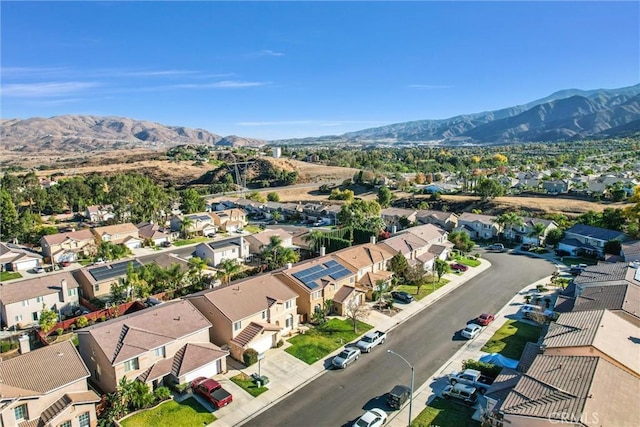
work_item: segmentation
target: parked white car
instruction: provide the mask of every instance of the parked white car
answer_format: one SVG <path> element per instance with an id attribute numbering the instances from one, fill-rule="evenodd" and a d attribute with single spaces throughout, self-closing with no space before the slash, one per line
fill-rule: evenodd
<path id="1" fill-rule="evenodd" d="M 471 324 L 467 324 L 465 328 L 461 331 L 461 335 L 466 338 L 468 339 L 472 339 L 476 337 L 482 331 L 482 327 L 477 324 L 473 323 Z"/>
<path id="2" fill-rule="evenodd" d="M 374 408 L 364 413 L 354 424 L 354 427 L 380 427 L 385 423 L 387 419 L 387 415 L 385 411 L 377 408 Z"/>
<path id="3" fill-rule="evenodd" d="M 338 368 L 344 369 L 351 363 L 357 360 L 361 353 L 361 349 L 354 347 L 347 347 L 332 359 L 332 365 Z"/>

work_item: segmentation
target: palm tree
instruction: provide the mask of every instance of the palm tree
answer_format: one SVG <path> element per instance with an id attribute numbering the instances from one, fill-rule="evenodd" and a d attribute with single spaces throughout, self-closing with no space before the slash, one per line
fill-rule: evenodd
<path id="1" fill-rule="evenodd" d="M 317 252 L 321 246 L 321 242 L 323 242 L 326 237 L 325 233 L 319 230 L 311 230 L 305 237 L 304 235 L 304 240 L 311 243 L 310 248 L 312 251 Z"/>
<path id="2" fill-rule="evenodd" d="M 542 223 L 538 222 L 533 224 L 533 226 L 531 230 L 527 235 L 527 237 L 533 237 L 537 238 L 537 246 L 540 246 L 541 242 L 541 238 L 539 237 L 544 234 L 546 230 L 546 226 Z"/>
<path id="3" fill-rule="evenodd" d="M 508 212 L 503 214 L 502 214 L 497 217 L 494 222 L 502 226 L 503 230 L 503 235 L 505 230 L 509 227 L 509 228 L 513 228 L 513 226 L 523 226 L 523 220 L 521 216 L 514 212 Z"/>
<path id="4" fill-rule="evenodd" d="M 184 281 L 185 273 L 179 264 L 173 263 L 166 271 L 166 275 L 168 287 L 175 290 L 181 289 L 183 285 Z"/>
<path id="5" fill-rule="evenodd" d="M 190 280 L 193 285 L 202 285 L 202 271 L 206 268 L 207 264 L 206 260 L 195 256 L 188 259 L 188 264 L 189 268 L 188 273 Z"/>
<path id="6" fill-rule="evenodd" d="M 217 267 L 218 271 L 216 274 L 216 278 L 219 278 L 224 285 L 229 282 L 232 276 L 241 271 L 241 265 L 234 259 L 225 259 L 221 261 Z"/>
<path id="7" fill-rule="evenodd" d="M 299 259 L 298 253 L 289 248 L 284 248 L 282 245 L 282 239 L 278 236 L 270 236 L 270 242 L 262 253 L 262 257 L 266 263 L 269 270 L 273 270 L 284 266 L 288 263 L 296 263 Z"/>
<path id="8" fill-rule="evenodd" d="M 180 231 L 182 232 L 183 236 L 183 238 L 188 239 L 190 234 L 190 232 L 189 228 L 194 224 L 193 220 L 189 217 L 186 216 L 182 218 L 182 219 L 180 227 Z"/>

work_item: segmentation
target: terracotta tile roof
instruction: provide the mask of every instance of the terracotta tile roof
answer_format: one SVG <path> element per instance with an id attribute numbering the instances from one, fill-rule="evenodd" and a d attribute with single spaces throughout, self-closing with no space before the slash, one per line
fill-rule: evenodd
<path id="1" fill-rule="evenodd" d="M 265 331 L 278 331 L 283 328 L 270 324 L 254 322 L 251 322 L 248 326 L 243 329 L 243 331 L 230 341 L 240 347 L 244 347 L 252 341 L 256 337 L 261 334 Z"/>
<path id="2" fill-rule="evenodd" d="M 391 237 L 379 243 L 377 246 L 387 248 L 387 250 L 406 255 L 420 249 L 425 248 L 430 244 L 427 241 L 411 233 L 403 233 Z"/>
<path id="3" fill-rule="evenodd" d="M 42 238 L 49 246 L 56 245 L 60 244 L 67 240 L 74 241 L 95 241 L 95 238 L 91 231 L 87 229 L 72 232 L 62 233 L 44 236 Z"/>
<path id="4" fill-rule="evenodd" d="M 593 286 L 585 288 L 577 298 L 559 296 L 556 304 L 555 311 L 561 312 L 574 311 L 586 311 L 607 309 L 610 310 L 622 310 L 636 317 L 640 317 L 640 287 L 629 284 L 623 285 L 601 286 Z"/>
<path id="5" fill-rule="evenodd" d="M 636 326 L 607 310 L 594 310 L 577 312 L 561 313 L 557 320 L 549 325 L 548 330 L 542 339 L 543 348 L 594 347 L 634 372 L 640 374 L 640 359 L 637 346 L 629 337 L 638 336 L 638 330 Z"/>
<path id="6" fill-rule="evenodd" d="M 626 279 L 629 268 L 628 264 L 624 262 L 610 263 L 600 262 L 596 265 L 589 266 L 574 279 L 574 283 L 578 285 L 583 284 L 602 282 L 609 282 L 620 281 L 622 285 Z"/>
<path id="7" fill-rule="evenodd" d="M 462 213 L 457 220 L 460 222 L 478 222 L 486 224 L 495 224 L 496 216 L 483 215 L 479 214 L 467 213 Z"/>
<path id="8" fill-rule="evenodd" d="M 100 397 L 94 391 L 84 391 L 86 392 L 70 393 L 65 394 L 42 412 L 40 419 L 43 425 L 53 425 L 53 421 L 65 410 L 74 404 L 89 403 L 96 403 L 100 401 Z"/>
<path id="9" fill-rule="evenodd" d="M 110 362 L 114 365 L 181 338 L 211 327 L 211 323 L 187 300 L 178 300 L 162 304 L 82 329 L 77 332 L 81 341 L 84 334 L 91 335 Z"/>
<path id="10" fill-rule="evenodd" d="M 403 234 L 408 233 L 418 237 L 429 243 L 434 243 L 434 241 L 437 241 L 448 233 L 434 224 L 426 224 L 418 226 L 409 228 L 403 231 Z"/>
<path id="11" fill-rule="evenodd" d="M 267 309 L 275 301 L 286 301 L 294 299 L 299 296 L 275 276 L 271 274 L 264 274 L 233 282 L 226 286 L 204 291 L 184 297 L 188 298 L 204 298 L 231 321 L 238 321 Z"/>
<path id="12" fill-rule="evenodd" d="M 341 304 L 343 303 L 353 294 L 360 291 L 354 287 L 350 286 L 342 286 L 335 294 L 333 300 Z"/>
<path id="13" fill-rule="evenodd" d="M 17 397 L 38 396 L 87 378 L 90 374 L 75 347 L 69 340 L 64 342 L 52 345 L 28 352 L 17 357 L 5 360 L 0 363 L 0 397 Z"/>
<path id="14" fill-rule="evenodd" d="M 292 239 L 292 234 L 282 229 L 268 229 L 252 235 L 246 236 L 245 239 L 250 243 L 254 243 L 258 245 L 268 245 L 272 236 L 277 236 L 283 241 Z"/>
<path id="15" fill-rule="evenodd" d="M 381 216 L 396 217 L 403 217 L 407 218 L 417 213 L 417 211 L 416 210 L 400 208 L 386 208 L 381 210 Z"/>
<path id="16" fill-rule="evenodd" d="M 209 342 L 201 343 L 189 343 L 184 346 L 174 355 L 171 372 L 174 376 L 179 377 L 190 373 L 201 367 L 219 359 L 226 357 L 229 353 L 220 349 L 218 346 Z"/>
<path id="17" fill-rule="evenodd" d="M 0 242 L 0 258 L 3 263 L 7 263 L 16 261 L 21 258 L 26 257 L 38 259 L 42 259 L 41 255 L 30 250 L 28 248 L 17 245 L 10 243 L 6 243 Z"/>
<path id="18" fill-rule="evenodd" d="M 347 264 L 355 269 L 359 269 L 377 264 L 381 262 L 385 262 L 391 259 L 395 254 L 395 252 L 388 248 L 381 245 L 379 246 L 371 243 L 367 243 L 340 250 L 331 254 L 334 257 L 342 264 Z"/>
<path id="19" fill-rule="evenodd" d="M 66 279 L 68 289 L 74 289 L 80 286 L 70 272 L 65 272 L 42 276 L 32 278 L 3 284 L 0 284 L 0 301 L 5 305 L 23 301 L 27 299 L 32 299 L 40 296 L 44 296 L 61 292 L 61 282 Z"/>
<path id="20" fill-rule="evenodd" d="M 387 281 L 393 276 L 393 272 L 384 271 L 380 271 L 375 273 L 368 272 L 364 274 L 362 278 L 358 282 L 358 284 L 368 289 L 373 289 L 376 285 L 377 281 L 380 280 Z"/>
<path id="21" fill-rule="evenodd" d="M 133 234 L 137 235 L 138 229 L 134 224 L 130 223 L 125 223 L 108 226 L 100 227 L 96 227 L 92 229 L 93 233 L 101 238 L 106 234 L 114 235 L 115 234 Z"/>
<path id="22" fill-rule="evenodd" d="M 610 425 L 617 426 L 637 425 L 637 412 L 628 409 L 636 407 L 637 393 L 629 391 L 638 389 L 637 379 L 602 358 L 585 356 L 558 356 L 538 355 L 527 372 L 522 376 L 501 404 L 499 409 L 504 413 L 542 419 L 546 422 L 559 420 L 565 414 L 569 414 L 576 419 L 581 419 L 581 425 L 592 426 Z M 593 418 L 594 413 L 599 414 L 601 418 Z"/>

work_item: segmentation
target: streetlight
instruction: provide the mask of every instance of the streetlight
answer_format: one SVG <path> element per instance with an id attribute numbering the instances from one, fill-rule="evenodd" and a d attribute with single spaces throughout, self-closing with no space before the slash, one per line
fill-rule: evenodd
<path id="1" fill-rule="evenodd" d="M 414 366 L 410 363 L 404 357 L 397 353 L 393 351 L 388 349 L 387 352 L 396 356 L 403 360 L 410 368 L 411 370 L 410 396 L 409 409 L 409 415 L 408 426 L 411 427 L 412 413 L 413 389 L 414 391 Z"/>

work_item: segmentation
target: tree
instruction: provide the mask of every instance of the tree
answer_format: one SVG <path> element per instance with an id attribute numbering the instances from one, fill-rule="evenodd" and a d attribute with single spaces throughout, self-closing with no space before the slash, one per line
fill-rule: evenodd
<path id="1" fill-rule="evenodd" d="M 500 184 L 500 182 L 494 179 L 485 178 L 481 178 L 478 183 L 475 189 L 476 194 L 480 195 L 482 202 L 493 198 L 502 196 L 505 192 L 505 188 Z"/>
<path id="2" fill-rule="evenodd" d="M 188 259 L 188 270 L 187 275 L 191 284 L 195 286 L 202 286 L 203 281 L 203 277 L 202 272 L 206 268 L 207 264 L 206 260 L 196 256 L 194 256 Z"/>
<path id="3" fill-rule="evenodd" d="M 627 220 L 626 216 L 623 210 L 618 208 L 605 208 L 602 213 L 600 226 L 607 229 L 621 231 Z"/>
<path id="4" fill-rule="evenodd" d="M 231 277 L 241 271 L 241 265 L 234 259 L 224 259 L 218 264 L 217 269 L 216 278 L 220 279 L 223 284 L 229 283 Z"/>
<path id="5" fill-rule="evenodd" d="M 270 243 L 265 248 L 262 253 L 262 259 L 266 262 L 268 270 L 273 270 L 284 267 L 288 263 L 294 263 L 299 260 L 299 256 L 292 248 L 286 248 L 282 246 L 282 239 L 278 236 L 270 236 Z"/>
<path id="6" fill-rule="evenodd" d="M 129 402 L 132 410 L 136 410 L 144 408 L 152 404 L 155 400 L 154 395 L 150 392 L 150 388 L 147 384 L 143 382 L 138 380 L 134 380 L 129 385 L 130 389 L 130 393 Z"/>
<path id="7" fill-rule="evenodd" d="M 193 226 L 194 222 L 190 217 L 186 216 L 184 216 L 181 221 L 180 226 L 180 230 L 182 234 L 183 238 L 188 239 L 190 236 L 190 228 Z"/>
<path id="8" fill-rule="evenodd" d="M 126 277 L 125 275 L 124 283 L 128 292 L 133 295 L 139 298 L 146 298 L 150 295 L 151 289 L 151 285 L 143 278 L 141 276 L 140 272 L 136 269 L 134 267 L 132 262 L 130 262 L 127 267 Z"/>
<path id="9" fill-rule="evenodd" d="M 261 203 L 265 203 L 267 200 L 263 195 L 258 192 L 259 191 L 253 190 L 245 197 L 249 200 L 255 201 Z"/>
<path id="10" fill-rule="evenodd" d="M 610 240 L 606 242 L 605 242 L 603 250 L 605 254 L 620 255 L 621 247 L 621 242 L 618 240 Z"/>
<path id="11" fill-rule="evenodd" d="M 196 189 L 190 188 L 183 191 L 181 195 L 181 200 L 180 209 L 184 214 L 188 214 L 197 212 L 201 212 L 205 210 L 206 204 L 204 200 L 200 195 Z"/>
<path id="12" fill-rule="evenodd" d="M 448 240 L 454 243 L 454 247 L 459 250 L 467 252 L 471 251 L 475 245 L 475 244 L 468 234 L 462 231 L 454 231 L 448 235 Z"/>
<path id="13" fill-rule="evenodd" d="M 346 305 L 345 310 L 346 317 L 350 319 L 353 324 L 354 332 L 357 333 L 358 331 L 358 322 L 366 320 L 370 312 L 370 307 L 366 303 L 362 297 L 350 299 Z"/>
<path id="14" fill-rule="evenodd" d="M 553 229 L 548 232 L 545 240 L 547 245 L 550 245 L 555 247 L 564 237 L 564 232 L 563 230 L 559 228 L 554 228 L 556 229 Z"/>
<path id="15" fill-rule="evenodd" d="M 443 275 L 448 273 L 452 271 L 449 264 L 445 261 L 439 258 L 436 258 L 434 264 L 434 269 L 438 277 L 438 281 L 440 281 Z"/>
<path id="16" fill-rule="evenodd" d="M 392 198 L 392 193 L 390 189 L 389 188 L 385 186 L 381 186 L 378 192 L 377 198 L 378 202 L 382 208 L 385 208 L 389 206 Z"/>
<path id="17" fill-rule="evenodd" d="M 267 195 L 267 200 L 273 202 L 279 202 L 280 200 L 278 193 L 274 192 L 269 192 Z"/>
<path id="18" fill-rule="evenodd" d="M 396 277 L 403 277 L 409 266 L 408 262 L 405 256 L 401 253 L 396 253 L 398 254 L 394 255 L 390 261 L 390 268 Z"/>
<path id="19" fill-rule="evenodd" d="M 416 286 L 417 289 L 415 294 L 419 295 L 421 287 L 424 285 L 424 280 L 425 272 L 423 266 L 419 264 L 415 265 L 409 266 L 405 272 L 404 275 L 405 278 L 411 285 Z"/>
<path id="20" fill-rule="evenodd" d="M 303 237 L 305 241 L 310 243 L 310 249 L 315 252 L 319 251 L 320 247 L 322 246 L 322 242 L 326 237 L 325 233 L 319 230 L 312 230 Z"/>
<path id="21" fill-rule="evenodd" d="M 4 189 L 0 189 L 0 236 L 4 242 L 5 241 L 15 237 L 18 231 L 18 214 L 15 205 L 9 192 Z"/>
<path id="22" fill-rule="evenodd" d="M 509 228 L 513 229 L 513 226 L 523 226 L 523 220 L 521 216 L 514 212 L 507 212 L 496 217 L 495 222 L 500 225 L 503 229 L 503 234 Z"/>
<path id="23" fill-rule="evenodd" d="M 527 235 L 527 237 L 536 238 L 538 247 L 541 243 L 541 237 L 544 233 L 546 230 L 546 226 L 542 223 L 538 222 L 533 224 L 533 226 L 531 230 Z"/>
<path id="24" fill-rule="evenodd" d="M 39 319 L 39 325 L 43 332 L 46 334 L 53 329 L 58 322 L 58 316 L 54 311 L 47 308 L 43 302 L 42 309 Z"/>

